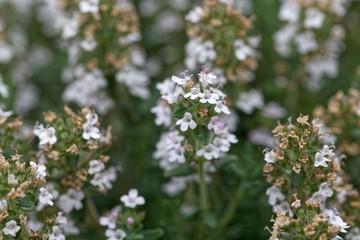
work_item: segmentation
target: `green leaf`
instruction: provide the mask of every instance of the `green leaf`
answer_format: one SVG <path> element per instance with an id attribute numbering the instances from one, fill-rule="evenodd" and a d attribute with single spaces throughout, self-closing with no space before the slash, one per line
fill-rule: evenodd
<path id="1" fill-rule="evenodd" d="M 132 233 L 128 235 L 127 234 L 126 239 L 129 240 L 142 240 L 146 239 L 142 234 L 136 233 Z"/>
<path id="2" fill-rule="evenodd" d="M 187 110 L 188 109 L 182 106 L 179 106 L 179 107 L 175 109 L 172 113 L 172 116 L 175 118 L 179 119 L 183 118 L 184 115 Z"/>
<path id="3" fill-rule="evenodd" d="M 216 227 L 218 223 L 218 219 L 216 215 L 213 213 L 207 213 L 202 216 L 202 218 L 203 222 L 208 226 L 212 228 L 215 228 Z"/>
<path id="4" fill-rule="evenodd" d="M 161 238 L 164 234 L 164 230 L 159 228 L 155 228 L 157 229 L 153 229 L 145 230 L 141 232 L 144 237 L 144 239 L 149 240 L 153 240 Z"/>
<path id="5" fill-rule="evenodd" d="M 221 158 L 220 158 L 218 162 L 216 162 L 215 167 L 218 169 L 222 169 L 231 164 L 238 161 L 239 160 L 237 155 L 233 154 L 227 154 L 227 155 Z"/>
<path id="6" fill-rule="evenodd" d="M 291 185 L 294 187 L 300 187 L 303 182 L 306 178 L 306 173 L 303 171 L 298 174 L 294 173 L 292 173 L 291 178 Z"/>
<path id="7" fill-rule="evenodd" d="M 210 132 L 206 126 L 197 126 L 192 132 L 192 134 L 195 140 L 199 142 L 203 145 L 208 145 L 208 144 L 210 140 Z"/>
<path id="8" fill-rule="evenodd" d="M 17 206 L 18 206 L 23 210 L 29 212 L 33 211 L 35 208 L 34 202 L 29 199 L 30 198 L 24 197 L 26 198 L 17 198 L 15 201 Z"/>
<path id="9" fill-rule="evenodd" d="M 164 172 L 164 177 L 182 176 L 185 176 L 191 174 L 193 170 L 190 166 L 189 164 L 185 163 L 184 164 L 180 164 L 180 165 L 168 171 Z"/>

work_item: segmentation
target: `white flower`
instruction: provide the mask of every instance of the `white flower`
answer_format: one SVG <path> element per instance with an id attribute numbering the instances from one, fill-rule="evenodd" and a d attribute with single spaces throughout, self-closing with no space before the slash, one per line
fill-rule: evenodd
<path id="1" fill-rule="evenodd" d="M 79 6 L 80 12 L 85 13 L 97 13 L 99 10 L 99 0 L 82 0 L 79 4 Z"/>
<path id="2" fill-rule="evenodd" d="M 38 125 L 38 123 L 34 128 L 33 132 L 39 139 L 40 140 L 39 145 L 51 144 L 55 144 L 57 140 L 57 138 L 55 134 L 56 132 L 54 128 L 52 127 L 44 128 L 42 124 Z"/>
<path id="3" fill-rule="evenodd" d="M 190 127 L 191 129 L 195 129 L 197 125 L 195 121 L 192 118 L 192 117 L 191 113 L 187 112 L 185 112 L 184 117 L 176 122 L 176 125 L 180 125 L 180 130 L 184 132 Z"/>
<path id="4" fill-rule="evenodd" d="M 225 101 L 223 100 L 219 100 L 221 101 L 217 101 L 214 109 L 216 111 L 214 112 L 220 113 L 222 112 L 226 114 L 230 114 L 230 112 L 229 108 L 225 105 Z"/>
<path id="5" fill-rule="evenodd" d="M 280 189 L 275 186 L 272 186 L 266 190 L 266 195 L 270 197 L 269 198 L 268 201 L 270 205 L 274 206 L 276 204 L 277 200 L 281 201 L 285 200 L 285 196 L 281 193 Z"/>
<path id="6" fill-rule="evenodd" d="M 10 117 L 13 113 L 12 111 L 4 111 L 1 106 L 0 104 L 0 120 L 2 118 L 6 118 Z"/>
<path id="7" fill-rule="evenodd" d="M 333 191 L 330 185 L 328 184 L 330 183 L 325 182 L 323 183 L 319 186 L 319 190 L 318 193 L 319 193 L 326 197 L 331 197 L 333 195 Z"/>
<path id="8" fill-rule="evenodd" d="M 159 126 L 162 125 L 168 127 L 170 126 L 172 121 L 171 118 L 171 109 L 165 101 L 159 101 L 155 107 L 151 108 L 151 112 L 155 114 L 155 124 Z"/>
<path id="9" fill-rule="evenodd" d="M 241 61 L 245 60 L 248 56 L 250 56 L 254 55 L 254 51 L 250 46 L 246 45 L 244 41 L 239 39 L 238 39 L 234 42 L 235 54 L 236 58 Z"/>
<path id="10" fill-rule="evenodd" d="M 344 222 L 342 218 L 332 210 L 326 209 L 325 209 L 323 213 L 324 217 L 328 219 L 328 221 L 330 224 L 340 228 L 340 232 L 346 233 L 347 231 L 344 229 L 351 227 L 349 226 L 348 226 L 346 222 Z"/>
<path id="11" fill-rule="evenodd" d="M 30 162 L 30 167 L 31 165 L 32 169 L 35 169 L 35 178 L 40 179 L 41 179 L 45 178 L 47 174 L 46 173 L 46 167 L 43 163 L 39 163 L 38 166 L 35 162 L 31 161 Z"/>
<path id="12" fill-rule="evenodd" d="M 179 163 L 184 163 L 186 161 L 184 153 L 185 151 L 184 147 L 180 146 L 175 146 L 173 149 L 169 150 L 168 155 L 168 159 L 170 162 L 174 162 L 177 161 Z"/>
<path id="13" fill-rule="evenodd" d="M 325 167 L 329 167 L 328 166 L 327 162 L 331 162 L 333 157 L 335 157 L 335 153 L 333 153 L 333 151 L 334 147 L 332 146 L 324 145 L 322 150 L 316 153 L 315 155 L 315 159 L 314 166 L 317 167 L 321 166 Z"/>
<path id="14" fill-rule="evenodd" d="M 68 190 L 67 193 L 60 196 L 58 202 L 59 205 L 64 211 L 69 213 L 70 212 L 74 209 L 78 210 L 82 208 L 83 206 L 81 201 L 83 200 L 85 196 L 83 192 L 82 191 L 78 191 L 72 188 Z"/>
<path id="15" fill-rule="evenodd" d="M 219 158 L 220 157 L 220 153 L 218 148 L 217 148 L 212 144 L 207 144 L 209 145 L 205 146 L 197 151 L 196 154 L 198 156 L 204 156 L 204 158 L 208 160 L 215 159 Z"/>
<path id="16" fill-rule="evenodd" d="M 148 89 L 149 80 L 149 76 L 148 75 L 145 71 L 141 70 L 136 67 L 129 64 L 128 64 L 121 68 L 121 69 L 116 75 L 115 77 L 117 82 L 125 84 L 128 88 L 130 92 L 133 96 L 139 97 L 143 99 L 147 99 L 150 97 L 150 93 Z"/>
<path id="17" fill-rule="evenodd" d="M 92 51 L 96 48 L 97 44 L 97 42 L 92 38 L 84 38 L 86 39 L 82 40 L 79 44 L 84 50 L 88 52 Z"/>
<path id="18" fill-rule="evenodd" d="M 281 56 L 286 57 L 291 53 L 292 49 L 291 45 L 290 44 L 294 37 L 294 36 L 298 30 L 298 25 L 296 24 L 287 24 L 282 28 L 274 34 L 275 49 Z"/>
<path id="19" fill-rule="evenodd" d="M 115 208 L 111 210 L 109 214 L 106 216 L 104 216 L 100 217 L 99 221 L 100 225 L 105 226 L 106 226 L 111 229 L 115 229 L 117 221 L 117 217 L 119 212 L 121 209 L 120 207 L 115 207 Z"/>
<path id="20" fill-rule="evenodd" d="M 0 74 L 0 96 L 4 97 L 2 98 L 7 98 L 9 94 L 7 85 L 5 84 L 4 84 L 2 76 Z M 0 113 L 2 110 L 0 107 L 0 109 Z M 1 113 L 0 114 L 1 117 Z"/>
<path id="21" fill-rule="evenodd" d="M 214 93 L 213 93 L 209 90 L 205 89 L 204 92 L 199 94 L 200 98 L 199 102 L 206 104 L 204 103 L 216 104 L 220 97 L 218 94 Z"/>
<path id="22" fill-rule="evenodd" d="M 217 137 L 212 141 L 212 143 L 215 147 L 217 149 L 224 153 L 229 151 L 230 149 L 230 143 L 224 139 Z"/>
<path id="23" fill-rule="evenodd" d="M 4 234 L 7 235 L 14 237 L 15 237 L 17 232 L 20 230 L 20 226 L 18 226 L 16 221 L 15 220 L 12 220 L 8 221 L 2 231 L 3 231 Z"/>
<path id="24" fill-rule="evenodd" d="M 286 113 L 287 113 L 285 109 L 280 106 L 279 105 L 278 103 L 274 102 L 269 102 L 265 107 L 262 112 L 263 115 L 269 118 L 273 119 L 277 119 L 285 117 Z"/>
<path id="25" fill-rule="evenodd" d="M 107 240 L 123 240 L 126 238 L 126 234 L 125 231 L 124 231 L 120 229 L 107 229 L 105 233 L 105 235 L 107 238 Z"/>
<path id="26" fill-rule="evenodd" d="M 291 207 L 295 208 L 296 209 L 300 207 L 301 205 L 301 200 L 300 199 L 296 199 L 293 203 L 292 201 Z"/>
<path id="27" fill-rule="evenodd" d="M 172 76 L 171 80 L 181 86 L 185 86 L 190 79 L 190 77 L 188 76 L 184 76 L 184 78 L 180 78 L 176 76 Z"/>
<path id="28" fill-rule="evenodd" d="M 288 213 L 290 217 L 293 217 L 294 214 L 290 207 L 290 204 L 286 201 L 282 201 L 282 202 L 273 206 L 273 212 L 276 213 L 281 212 Z"/>
<path id="29" fill-rule="evenodd" d="M 6 208 L 7 208 L 7 200 L 5 199 L 0 199 L 0 212 Z"/>
<path id="30" fill-rule="evenodd" d="M 204 12 L 204 11 L 201 7 L 197 6 L 188 13 L 185 18 L 186 20 L 191 22 L 192 23 L 197 23 L 201 20 L 202 16 L 202 15 Z"/>
<path id="31" fill-rule="evenodd" d="M 99 187 L 100 190 L 111 189 L 112 187 L 112 182 L 116 180 L 117 176 L 116 169 L 112 167 L 102 172 L 96 173 L 93 178 L 90 182 L 93 186 Z"/>
<path id="32" fill-rule="evenodd" d="M 58 212 L 57 216 L 55 220 L 55 223 L 61 225 L 63 224 L 64 225 L 68 224 L 67 223 L 67 218 L 63 216 L 63 213 L 62 212 Z"/>
<path id="33" fill-rule="evenodd" d="M 200 97 L 201 93 L 200 87 L 197 85 L 195 86 L 192 88 L 191 88 L 190 92 L 186 93 L 184 96 L 185 98 L 189 98 L 193 100 L 199 97 Z"/>
<path id="34" fill-rule="evenodd" d="M 220 119 L 218 116 L 213 116 L 215 117 L 212 117 L 210 122 L 208 123 L 207 127 L 210 131 L 211 130 L 213 129 L 215 134 L 220 134 L 222 129 L 224 129 L 225 125 Z"/>
<path id="35" fill-rule="evenodd" d="M 62 233 L 61 229 L 57 226 L 54 226 L 52 227 L 52 231 L 49 235 L 49 240 L 65 240 L 65 236 Z"/>
<path id="36" fill-rule="evenodd" d="M 198 74 L 199 80 L 202 84 L 203 88 L 207 88 L 208 85 L 213 85 L 217 80 L 217 76 L 213 73 L 212 72 L 208 73 L 207 73 L 203 71 L 202 71 Z"/>
<path id="37" fill-rule="evenodd" d="M 270 150 L 272 151 L 267 151 L 265 154 L 264 160 L 268 163 L 275 163 L 276 159 L 274 149 Z"/>
<path id="38" fill-rule="evenodd" d="M 15 52 L 13 48 L 13 47 L 6 43 L 2 42 L 0 42 L 0 63 L 8 63 L 13 57 Z"/>
<path id="39" fill-rule="evenodd" d="M 317 50 L 318 46 L 314 33 L 311 31 L 307 31 L 297 35 L 294 40 L 298 47 L 298 51 L 302 54 L 306 54 L 312 51 L 313 51 Z"/>
<path id="40" fill-rule="evenodd" d="M 95 139 L 99 139 L 101 136 L 100 130 L 97 127 L 93 126 L 90 122 L 86 122 L 82 125 L 83 131 L 82 137 L 86 140 L 89 140 L 91 138 Z"/>
<path id="41" fill-rule="evenodd" d="M 255 108 L 262 108 L 264 104 L 262 95 L 258 90 L 254 89 L 250 90 L 251 91 L 241 93 L 238 100 L 237 99 L 236 106 L 239 108 L 244 112 L 247 114 L 252 114 Z"/>
<path id="42" fill-rule="evenodd" d="M 105 168 L 105 164 L 102 161 L 98 160 L 91 160 L 89 163 L 89 167 L 88 172 L 90 175 L 94 175 L 96 173 L 100 172 Z"/>
<path id="43" fill-rule="evenodd" d="M 18 184 L 18 180 L 14 174 L 13 173 L 9 173 L 8 176 L 8 184 L 11 185 L 16 185 Z"/>
<path id="44" fill-rule="evenodd" d="M 300 7 L 299 3 L 295 0 L 287 0 L 286 2 L 285 0 L 281 6 L 279 13 L 279 19 L 285 21 L 287 21 L 291 23 L 295 23 L 299 20 L 300 12 L 301 7 Z"/>
<path id="45" fill-rule="evenodd" d="M 43 188 L 40 188 L 39 200 L 41 204 L 52 206 L 53 204 L 53 202 L 51 201 L 53 198 L 52 194 L 50 194 L 48 190 L 46 188 L 42 187 Z"/>
<path id="46" fill-rule="evenodd" d="M 141 196 L 139 196 L 138 191 L 137 189 L 130 189 L 128 193 L 128 195 L 125 195 L 121 196 L 120 200 L 124 203 L 126 207 L 131 208 L 135 208 L 136 206 L 145 204 L 145 199 Z"/>
<path id="47" fill-rule="evenodd" d="M 317 29 L 321 27 L 323 23 L 325 17 L 324 13 L 319 10 L 315 8 L 308 8 L 307 10 L 306 8 L 304 24 L 305 28 L 313 28 Z"/>

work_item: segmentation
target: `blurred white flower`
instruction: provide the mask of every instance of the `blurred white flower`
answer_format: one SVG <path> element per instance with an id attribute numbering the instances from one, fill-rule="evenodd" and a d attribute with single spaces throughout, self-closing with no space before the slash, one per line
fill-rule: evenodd
<path id="1" fill-rule="evenodd" d="M 127 195 L 125 195 L 121 196 L 120 200 L 124 203 L 126 207 L 131 208 L 135 208 L 136 206 L 145 204 L 145 199 L 141 196 L 139 196 L 138 191 L 137 189 L 130 189 Z"/>
<path id="2" fill-rule="evenodd" d="M 55 144 L 57 140 L 55 128 L 51 127 L 43 128 L 45 127 L 41 124 L 36 124 L 33 131 L 34 135 L 38 137 L 40 141 L 39 144 L 40 145 L 51 144 Z"/>
<path id="3" fill-rule="evenodd" d="M 85 195 L 82 191 L 78 191 L 74 189 L 70 188 L 67 192 L 67 193 L 60 196 L 58 201 L 58 205 L 66 212 L 69 213 L 74 209 L 79 210 L 83 207 L 82 202 L 83 198 L 84 200 Z"/>
<path id="4" fill-rule="evenodd" d="M 325 17 L 324 13 L 319 10 L 315 8 L 308 8 L 307 10 L 306 8 L 304 24 L 305 28 L 313 28 L 317 29 L 321 27 L 325 18 Z"/>
<path id="5" fill-rule="evenodd" d="M 43 203 L 41 204 L 46 205 L 53 206 L 53 202 L 52 201 L 53 197 L 46 188 L 42 187 L 41 189 L 40 187 L 40 192 L 39 199 L 40 203 Z"/>
<path id="6" fill-rule="evenodd" d="M 3 233 L 6 235 L 10 236 L 15 237 L 17 232 L 20 230 L 20 226 L 18 226 L 16 221 L 15 220 L 11 220 L 6 223 L 5 228 L 2 229 Z"/>

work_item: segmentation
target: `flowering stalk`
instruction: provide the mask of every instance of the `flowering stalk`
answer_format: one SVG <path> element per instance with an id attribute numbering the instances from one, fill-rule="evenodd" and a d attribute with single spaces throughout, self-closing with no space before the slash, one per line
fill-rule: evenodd
<path id="1" fill-rule="evenodd" d="M 340 173 L 341 159 L 333 152 L 336 147 L 322 144 L 319 130 L 322 126 L 318 119 L 313 119 L 311 123 L 308 122 L 309 116 L 301 116 L 297 118 L 295 124 L 290 121 L 284 125 L 278 125 L 273 131 L 274 136 L 278 138 L 279 144 L 274 149 L 265 151 L 265 159 L 266 163 L 263 168 L 264 174 L 268 182 L 272 184 L 272 187 L 268 188 L 265 194 L 269 196 L 269 204 L 273 206 L 273 210 L 277 215 L 274 221 L 271 239 L 286 239 L 290 234 L 298 239 L 317 238 L 339 238 L 338 234 L 341 232 L 346 233 L 349 227 L 332 207 L 328 202 L 338 194 L 333 190 L 337 177 Z"/>
<path id="2" fill-rule="evenodd" d="M 90 105 L 95 108 L 100 114 L 104 114 L 114 107 L 114 100 L 108 96 L 109 91 L 112 97 L 117 95 L 118 88 L 116 83 L 126 86 L 132 95 L 145 99 L 149 98 L 149 92 L 147 87 L 149 83 L 147 75 L 144 70 L 145 61 L 143 51 L 138 46 L 141 36 L 139 29 L 139 20 L 134 7 L 131 1 L 123 0 L 118 1 L 98 0 L 93 1 L 85 0 L 80 1 L 67 1 L 57 5 L 44 3 L 46 10 L 53 13 L 53 17 L 56 21 L 52 21 L 61 38 L 66 44 L 63 44 L 69 56 L 68 65 L 64 70 L 63 79 L 68 85 L 63 94 L 63 99 L 67 102 L 74 102 L 82 107 Z"/>
<path id="3" fill-rule="evenodd" d="M 236 137 L 230 132 L 223 119 L 222 114 L 230 114 L 230 111 L 226 105 L 225 99 L 226 95 L 219 90 L 218 79 L 216 75 L 212 73 L 201 72 L 198 76 L 198 81 L 184 74 L 180 77 L 173 76 L 157 86 L 162 95 L 162 99 L 158 103 L 152 110 L 156 115 L 155 122 L 159 125 L 172 126 L 173 130 L 163 134 L 158 144 L 154 157 L 160 160 L 160 166 L 165 170 L 165 174 L 168 174 L 173 177 L 171 182 L 164 186 L 164 190 L 170 195 L 174 195 L 179 192 L 185 189 L 188 182 L 196 180 L 199 185 L 199 197 L 198 202 L 203 215 L 210 209 L 207 189 L 207 185 L 211 179 L 209 173 L 215 170 L 213 165 L 230 150 L 230 145 L 237 142 Z M 173 189 L 177 185 L 178 190 L 176 193 L 170 192 L 166 189 Z M 198 174 L 192 175 L 193 171 L 193 166 L 197 166 Z M 200 228 L 203 229 L 203 224 L 200 224 Z M 176 125 L 179 130 L 175 129 Z M 174 123 L 172 118 L 175 118 Z"/>

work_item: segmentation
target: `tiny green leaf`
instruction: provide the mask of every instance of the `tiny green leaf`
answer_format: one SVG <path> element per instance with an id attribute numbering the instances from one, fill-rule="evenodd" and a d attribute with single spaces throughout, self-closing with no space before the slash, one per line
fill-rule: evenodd
<path id="1" fill-rule="evenodd" d="M 18 206 L 23 210 L 29 212 L 33 211 L 35 209 L 35 205 L 34 205 L 33 201 L 26 197 L 24 198 L 17 198 L 15 201 L 17 206 Z"/>
<path id="2" fill-rule="evenodd" d="M 173 117 L 179 119 L 183 118 L 184 115 L 187 110 L 188 109 L 182 106 L 179 106 L 179 107 L 175 109 L 172 113 Z"/>
<path id="3" fill-rule="evenodd" d="M 199 142 L 203 145 L 208 145 L 208 144 L 210 140 L 210 132 L 206 126 L 197 126 L 192 132 L 192 134 L 195 140 Z"/>
<path id="4" fill-rule="evenodd" d="M 141 232 L 144 237 L 144 239 L 149 240 L 155 240 L 161 238 L 164 234 L 164 233 L 163 229 L 157 228 L 155 229 L 151 229 L 145 230 Z"/>
<path id="5" fill-rule="evenodd" d="M 168 171 L 164 172 L 164 177 L 182 176 L 184 176 L 188 175 L 193 171 L 189 164 L 185 163 L 184 163 Z"/>

